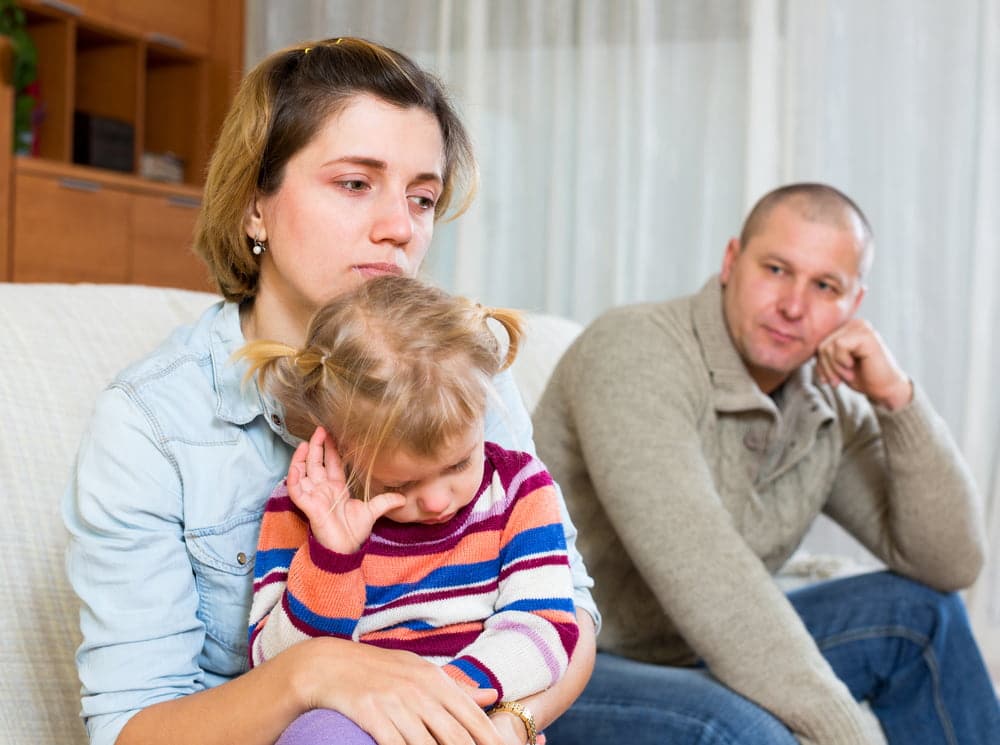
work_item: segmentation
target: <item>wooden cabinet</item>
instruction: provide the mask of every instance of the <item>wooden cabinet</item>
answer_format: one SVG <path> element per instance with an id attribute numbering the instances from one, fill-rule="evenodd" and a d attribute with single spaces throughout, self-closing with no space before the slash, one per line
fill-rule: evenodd
<path id="1" fill-rule="evenodd" d="M 58 166 L 35 159 L 21 158 L 15 159 L 11 282 L 104 282 L 172 286 L 203 290 L 212 290 L 205 265 L 192 252 L 192 240 L 201 195 L 196 187 L 158 185 L 89 168 L 74 166 Z"/>
<path id="2" fill-rule="evenodd" d="M 192 238 L 197 217 L 199 201 L 196 196 L 186 196 L 182 194 L 147 194 L 134 194 L 130 207 L 131 230 L 133 239 L 132 270 L 130 282 L 138 284 L 181 287 L 211 291 L 216 291 L 209 278 L 207 267 L 191 250 Z"/>
<path id="3" fill-rule="evenodd" d="M 27 14 L 28 30 L 38 50 L 39 92 L 42 110 L 33 157 L 0 158 L 0 212 L 0 280 L 125 282 L 209 289 L 204 268 L 190 251 L 201 186 L 212 143 L 241 75 L 244 0 L 17 0 Z M 111 157 L 86 156 L 74 140 L 99 125 L 120 133 Z M 141 164 L 144 154 L 169 154 L 182 164 L 179 183 L 152 181 Z M 11 91 L 9 71 L 0 90 L 0 109 L 9 120 Z"/>
<path id="4" fill-rule="evenodd" d="M 127 283 L 129 279 L 129 236 L 120 219 L 129 210 L 129 194 L 121 190 L 105 188 L 97 181 L 72 175 L 43 175 L 17 172 L 14 181 L 15 202 L 13 240 L 14 247 L 13 280 L 26 282 L 39 281 L 74 281 Z"/>

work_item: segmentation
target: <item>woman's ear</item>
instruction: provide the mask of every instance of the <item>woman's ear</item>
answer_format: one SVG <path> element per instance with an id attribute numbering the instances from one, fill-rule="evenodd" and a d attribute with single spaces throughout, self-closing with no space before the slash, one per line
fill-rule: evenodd
<path id="1" fill-rule="evenodd" d="M 244 228 L 249 239 L 267 242 L 267 232 L 262 212 L 260 208 L 260 203 L 259 199 L 256 195 L 248 207 L 244 222 Z"/>

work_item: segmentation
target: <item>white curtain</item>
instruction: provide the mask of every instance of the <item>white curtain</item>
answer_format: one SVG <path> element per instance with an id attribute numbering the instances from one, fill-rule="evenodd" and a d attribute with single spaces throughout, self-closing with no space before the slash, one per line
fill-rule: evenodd
<path id="1" fill-rule="evenodd" d="M 774 185 L 793 180 L 826 180 L 857 198 L 873 223 L 879 249 L 862 313 L 876 325 L 904 367 L 925 387 L 964 448 L 984 494 L 993 556 L 969 599 L 973 618 L 995 666 L 1000 667 L 1000 394 L 991 377 L 1000 367 L 1000 347 L 992 342 L 1000 321 L 1000 215 L 1000 0 L 444 0 L 248 0 L 248 64 L 274 49 L 301 40 L 348 34 L 373 38 L 409 54 L 445 79 L 476 140 L 483 180 L 475 208 L 458 220 L 439 228 L 426 270 L 442 285 L 485 301 L 564 315 L 586 322 L 610 306 L 689 293 L 719 266 L 724 246 L 752 202 Z M 835 548 L 859 552 L 826 524 L 817 539 Z"/>

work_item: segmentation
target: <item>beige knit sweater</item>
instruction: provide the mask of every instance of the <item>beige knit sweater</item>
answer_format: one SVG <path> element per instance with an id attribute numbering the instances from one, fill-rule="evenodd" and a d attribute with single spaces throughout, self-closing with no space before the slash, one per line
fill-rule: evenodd
<path id="1" fill-rule="evenodd" d="M 714 277 L 697 295 L 669 302 L 614 309 L 593 323 L 570 348 L 555 371 L 534 415 L 537 451 L 561 486 L 578 531 L 578 545 L 596 582 L 594 595 L 604 616 L 599 648 L 636 659 L 666 664 L 687 664 L 700 656 L 718 679 L 775 714 L 805 743 L 829 745 L 868 743 L 860 709 L 834 674 L 771 575 L 791 556 L 820 510 L 831 516 L 895 571 L 945 591 L 969 586 L 980 571 L 984 549 L 977 495 L 969 473 L 944 424 L 916 385 L 913 403 L 894 413 L 874 409 L 865 398 L 845 388 L 817 384 L 810 362 L 784 384 L 779 407 L 753 383 L 731 342 L 723 319 L 720 284 Z"/>

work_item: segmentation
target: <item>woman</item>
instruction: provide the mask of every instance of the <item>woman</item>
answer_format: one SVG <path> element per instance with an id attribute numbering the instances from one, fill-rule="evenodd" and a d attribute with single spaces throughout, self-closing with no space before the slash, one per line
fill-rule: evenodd
<path id="1" fill-rule="evenodd" d="M 252 385 L 240 385 L 245 366 L 230 359 L 245 342 L 266 337 L 301 347 L 311 315 L 330 298 L 376 275 L 417 273 L 437 221 L 456 202 L 459 214 L 472 198 L 476 167 L 467 135 L 437 82 L 403 55 L 363 40 L 343 38 L 288 49 L 266 58 L 244 80 L 227 117 L 209 168 L 196 244 L 225 299 L 189 327 L 180 328 L 156 352 L 124 371 L 99 399 L 63 506 L 71 537 L 67 571 L 82 602 L 83 641 L 77 659 L 83 690 L 83 712 L 93 744 L 232 743 L 271 745 L 296 719 L 284 742 L 320 742 L 305 730 L 322 722 L 321 710 L 336 710 L 356 722 L 380 743 L 525 743 L 529 723 L 511 712 L 482 713 L 495 695 L 461 688 L 435 666 L 413 655 L 325 637 L 303 642 L 245 673 L 248 612 L 257 535 L 267 493 L 286 471 L 297 440 L 286 431 L 280 406 Z M 565 517 L 581 636 L 567 674 L 555 687 L 524 700 L 539 730 L 557 717 L 583 688 L 593 663 L 594 609 L 585 570 L 573 545 L 575 532 Z M 487 438 L 512 448 L 532 449 L 529 420 L 508 373 L 495 380 L 503 405 L 487 417 Z"/>

